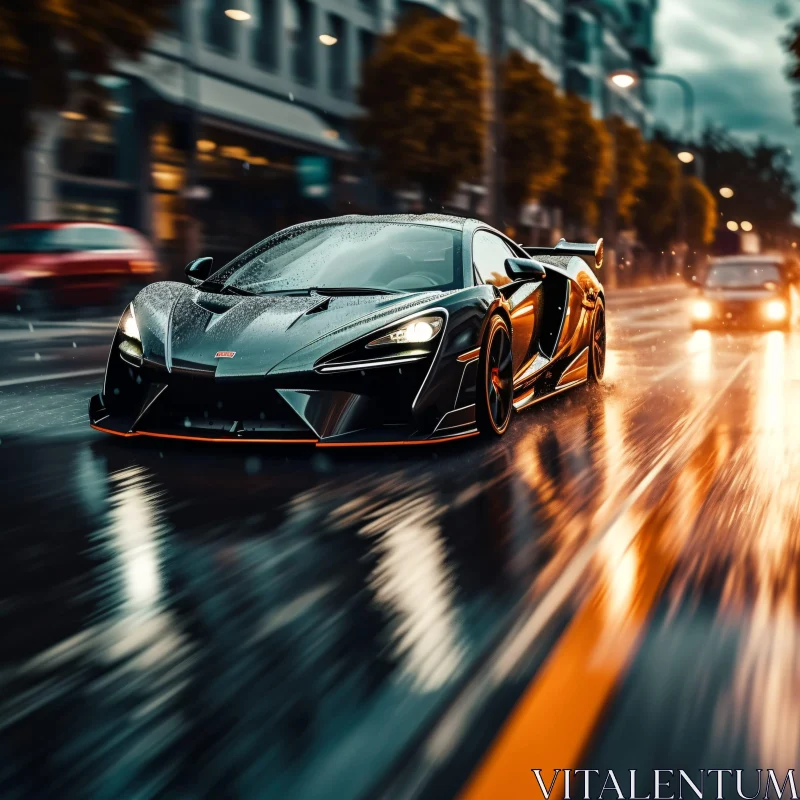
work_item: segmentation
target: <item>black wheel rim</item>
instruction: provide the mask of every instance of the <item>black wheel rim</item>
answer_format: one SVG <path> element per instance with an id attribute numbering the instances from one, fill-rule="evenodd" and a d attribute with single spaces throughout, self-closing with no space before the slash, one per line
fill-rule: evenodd
<path id="1" fill-rule="evenodd" d="M 507 424 L 511 409 L 513 386 L 513 377 L 512 354 L 509 338 L 504 330 L 500 328 L 496 332 L 491 342 L 488 354 L 487 367 L 487 392 L 489 411 L 496 430 L 502 430 Z"/>
<path id="2" fill-rule="evenodd" d="M 592 345 L 593 349 L 594 367 L 595 377 L 601 379 L 604 374 L 606 354 L 606 332 L 604 307 L 600 305 L 596 309 L 594 332 Z"/>

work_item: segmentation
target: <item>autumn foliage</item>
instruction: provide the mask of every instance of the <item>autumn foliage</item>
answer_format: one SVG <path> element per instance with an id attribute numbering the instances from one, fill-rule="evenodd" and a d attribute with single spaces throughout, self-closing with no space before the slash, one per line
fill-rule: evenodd
<path id="1" fill-rule="evenodd" d="M 639 129 L 629 124 L 619 117 L 613 117 L 608 124 L 613 139 L 617 166 L 617 211 L 620 222 L 626 226 L 632 224 L 633 212 L 639 192 L 647 181 L 647 145 Z"/>
<path id="2" fill-rule="evenodd" d="M 360 101 L 366 113 L 357 128 L 361 142 L 374 155 L 377 173 L 390 186 L 401 188 L 420 186 L 430 207 L 439 207 L 462 181 L 481 182 L 485 142 L 484 100 L 485 96 L 483 60 L 473 39 L 462 34 L 456 22 L 446 17 L 431 17 L 418 13 L 405 18 L 395 32 L 382 38 L 380 45 L 365 65 L 360 93 Z"/>
<path id="3" fill-rule="evenodd" d="M 553 83 L 544 76 L 539 66 L 527 60 L 518 51 L 511 51 L 503 65 L 503 138 L 505 201 L 507 210 L 516 216 L 526 202 L 538 200 L 555 187 L 563 171 L 562 161 L 566 139 L 563 116 L 563 102 Z"/>
<path id="4" fill-rule="evenodd" d="M 563 165 L 564 169 L 554 193 L 557 202 L 563 210 L 566 221 L 575 227 L 597 226 L 600 203 L 611 180 L 612 154 L 611 136 L 603 123 L 593 117 L 589 104 L 577 96 L 569 93 L 564 102 L 564 122 L 566 137 Z"/>
<path id="5" fill-rule="evenodd" d="M 639 238 L 644 245 L 652 251 L 664 250 L 674 235 L 679 206 L 681 179 L 680 163 L 669 150 L 657 142 L 652 142 L 647 149 L 647 181 L 640 191 L 634 211 L 634 217 Z"/>

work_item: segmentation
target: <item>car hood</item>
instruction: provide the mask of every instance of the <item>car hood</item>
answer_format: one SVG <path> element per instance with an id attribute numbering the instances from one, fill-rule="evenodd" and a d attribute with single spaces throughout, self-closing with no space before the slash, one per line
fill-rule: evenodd
<path id="1" fill-rule="evenodd" d="M 214 372 L 217 377 L 245 377 L 310 369 L 319 358 L 357 338 L 429 305 L 435 305 L 442 296 L 441 292 L 394 296 L 353 296 L 343 297 L 267 295 L 263 296 L 239 296 L 205 293 L 186 285 L 174 283 L 156 283 L 141 291 L 133 303 L 146 359 L 168 367 Z M 230 357 L 217 357 L 218 353 L 235 354 Z"/>
<path id="2" fill-rule="evenodd" d="M 742 302 L 763 301 L 782 296 L 781 289 L 766 289 L 759 287 L 757 288 L 709 288 L 705 290 L 704 294 L 707 299 L 720 302 Z"/>

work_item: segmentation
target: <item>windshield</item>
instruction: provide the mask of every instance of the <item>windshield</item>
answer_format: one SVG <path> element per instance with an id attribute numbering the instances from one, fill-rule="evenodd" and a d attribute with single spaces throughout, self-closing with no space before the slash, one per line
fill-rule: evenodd
<path id="1" fill-rule="evenodd" d="M 711 269 L 705 285 L 712 288 L 756 288 L 760 287 L 773 288 L 781 281 L 781 273 L 779 267 L 773 263 L 746 263 L 742 262 L 715 266 Z"/>
<path id="2" fill-rule="evenodd" d="M 54 252 L 63 246 L 56 235 L 59 230 L 40 228 L 18 228 L 12 229 L 0 230 L 0 253 L 37 253 Z"/>
<path id="3" fill-rule="evenodd" d="M 317 288 L 336 289 L 357 288 L 399 292 L 462 289 L 461 232 L 429 226 L 379 222 L 319 224 L 295 229 L 269 239 L 222 274 L 211 279 L 215 282 L 224 281 L 225 286 L 256 293 L 276 292 Z"/>

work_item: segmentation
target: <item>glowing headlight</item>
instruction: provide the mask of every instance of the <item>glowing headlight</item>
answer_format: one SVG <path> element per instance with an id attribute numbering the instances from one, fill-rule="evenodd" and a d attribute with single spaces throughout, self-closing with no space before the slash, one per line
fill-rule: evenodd
<path id="1" fill-rule="evenodd" d="M 119 350 L 122 357 L 126 362 L 134 366 L 141 366 L 142 363 L 143 353 L 140 334 L 134 313 L 132 304 L 127 307 L 120 320 L 119 329 L 121 336 L 119 343 Z"/>
<path id="2" fill-rule="evenodd" d="M 697 320 L 706 320 L 710 319 L 713 313 L 712 305 L 708 301 L 702 300 L 698 300 L 693 307 L 693 317 Z"/>
<path id="3" fill-rule="evenodd" d="M 139 342 L 141 341 L 140 333 L 138 327 L 134 314 L 133 305 L 128 305 L 120 320 L 119 327 L 121 334 L 129 339 Z"/>
<path id="4" fill-rule="evenodd" d="M 774 300 L 767 303 L 764 307 L 763 312 L 767 319 L 771 321 L 782 321 L 786 319 L 787 315 L 787 311 L 786 304 L 780 300 Z"/>
<path id="5" fill-rule="evenodd" d="M 419 317 L 409 321 L 383 336 L 370 342 L 367 346 L 372 347 L 402 344 L 417 344 L 429 342 L 437 336 L 443 327 L 443 318 L 436 316 Z"/>

